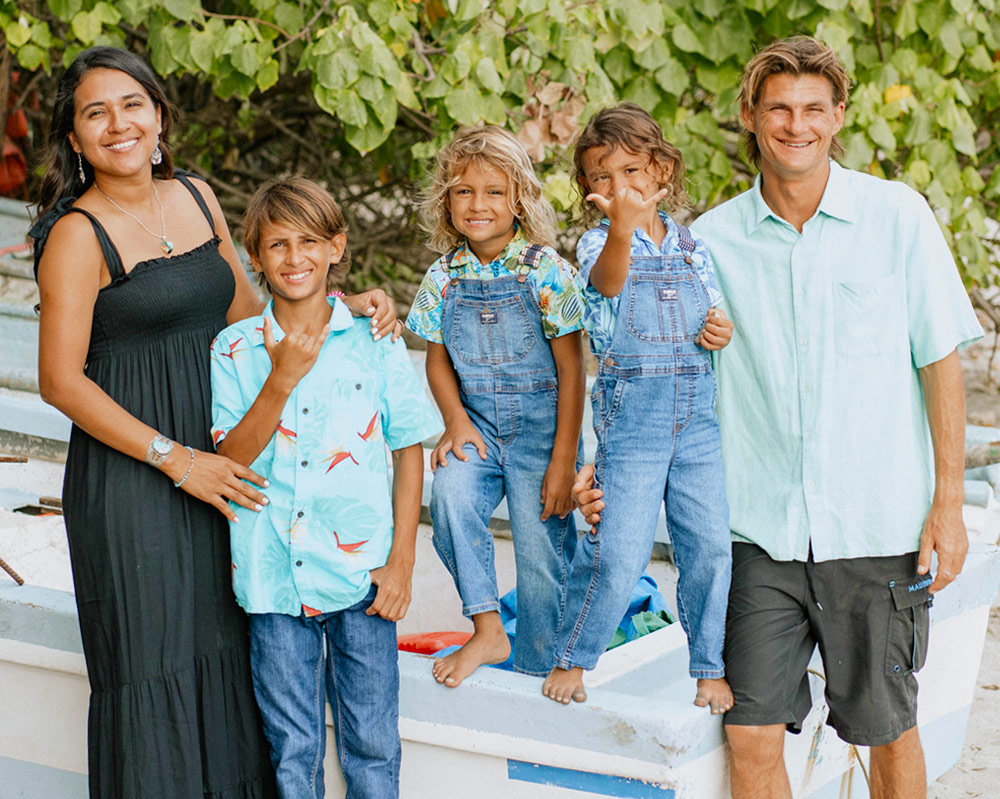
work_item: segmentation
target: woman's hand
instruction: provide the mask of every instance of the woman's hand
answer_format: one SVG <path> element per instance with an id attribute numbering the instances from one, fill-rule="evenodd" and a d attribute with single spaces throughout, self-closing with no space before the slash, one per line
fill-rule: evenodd
<path id="1" fill-rule="evenodd" d="M 344 297 L 343 301 L 355 316 L 371 316 L 371 332 L 376 342 L 388 333 L 392 332 L 392 342 L 396 341 L 402 333 L 403 327 L 402 321 L 397 318 L 395 304 L 392 298 L 379 288 L 374 288 L 359 294 Z"/>
<path id="2" fill-rule="evenodd" d="M 183 480 L 181 490 L 213 506 L 232 522 L 238 522 L 238 516 L 228 504 L 230 500 L 250 510 L 259 511 L 268 503 L 267 497 L 245 481 L 249 481 L 263 488 L 268 487 L 269 482 L 258 474 L 228 458 L 195 449 L 191 450 L 176 444 L 161 469 L 175 483 Z"/>

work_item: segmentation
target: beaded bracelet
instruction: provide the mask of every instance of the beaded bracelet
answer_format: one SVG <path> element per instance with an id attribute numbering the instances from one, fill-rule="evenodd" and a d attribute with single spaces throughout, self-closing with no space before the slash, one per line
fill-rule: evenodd
<path id="1" fill-rule="evenodd" d="M 343 291 L 336 290 L 328 293 L 326 297 L 337 297 L 342 299 L 346 296 Z"/>
<path id="2" fill-rule="evenodd" d="M 184 448 L 188 450 L 190 454 L 190 460 L 189 467 L 180 481 L 174 483 L 174 487 L 180 488 L 192 471 L 194 463 L 194 452 L 192 447 L 184 445 Z"/>

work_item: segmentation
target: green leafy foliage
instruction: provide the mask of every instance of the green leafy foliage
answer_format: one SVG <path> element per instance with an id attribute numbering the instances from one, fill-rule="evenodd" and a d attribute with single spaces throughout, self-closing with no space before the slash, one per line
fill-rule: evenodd
<path id="1" fill-rule="evenodd" d="M 0 25 L 8 48 L 25 70 L 51 70 L 94 43 L 123 44 L 143 52 L 173 89 L 187 116 L 178 159 L 211 174 L 222 197 L 236 210 L 254 181 L 286 169 L 321 175 L 348 196 L 383 197 L 353 221 L 365 233 L 379 229 L 378 214 L 395 214 L 391 236 L 365 246 L 371 277 L 388 282 L 412 273 L 414 191 L 429 158 L 457 126 L 482 120 L 510 127 L 529 149 L 557 209 L 569 216 L 575 197 L 566 163 L 575 132 L 598 107 L 626 98 L 648 108 L 686 157 L 694 213 L 746 189 L 753 175 L 740 152 L 737 92 L 741 67 L 756 49 L 775 38 L 808 32 L 836 48 L 855 81 L 842 135 L 845 165 L 908 183 L 929 197 L 970 285 L 995 283 L 1000 192 L 1000 9 L 996 0 L 441 0 L 233 0 L 206 6 L 194 0 L 54 0 L 48 3 L 0 0 Z"/>

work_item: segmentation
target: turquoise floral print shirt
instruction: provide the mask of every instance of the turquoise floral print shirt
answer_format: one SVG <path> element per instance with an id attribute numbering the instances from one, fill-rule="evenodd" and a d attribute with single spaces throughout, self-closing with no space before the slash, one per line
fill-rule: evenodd
<path id="1" fill-rule="evenodd" d="M 385 564 L 391 547 L 393 521 L 387 452 L 418 443 L 443 429 L 402 341 L 372 340 L 368 318 L 354 319 L 345 304 L 333 298 L 329 335 L 314 366 L 290 394 L 276 432 L 251 468 L 271 482 L 266 491 L 270 503 L 258 513 L 232 504 L 240 523 L 230 523 L 233 583 L 238 602 L 248 613 L 310 614 L 340 610 L 361 601 L 370 588 L 369 571 Z M 216 445 L 244 417 L 271 371 L 271 362 L 263 343 L 263 319 L 269 317 L 276 341 L 284 337 L 269 303 L 263 314 L 226 327 L 212 344 L 213 435 Z"/>
<path id="2" fill-rule="evenodd" d="M 577 258 L 580 268 L 578 279 L 584 301 L 583 324 L 590 339 L 592 351 L 596 354 L 603 352 L 610 344 L 615 328 L 621 295 L 611 298 L 603 295 L 589 283 L 589 276 L 607 240 L 608 230 L 602 226 L 585 232 L 577 244 Z M 654 256 L 676 252 L 679 238 L 677 225 L 668 214 L 660 210 L 659 214 L 667 232 L 659 246 L 640 228 L 633 233 L 631 245 L 631 256 Z M 696 272 L 706 290 L 710 306 L 718 305 L 721 298 L 714 271 L 712 259 L 704 242 L 698 235 L 692 233 L 696 248 L 692 255 Z"/>
<path id="3" fill-rule="evenodd" d="M 445 268 L 441 258 L 430 266 L 420 286 L 405 325 L 414 333 L 431 342 L 443 344 L 442 326 L 442 300 L 451 278 L 490 280 L 510 274 L 516 269 L 518 256 L 529 244 L 519 229 L 514 237 L 496 259 L 483 265 L 465 242 L 459 247 L 449 269 Z M 575 280 L 575 269 L 551 248 L 546 248 L 537 268 L 529 271 L 529 281 L 542 312 L 542 328 L 547 339 L 557 338 L 582 329 L 582 302 Z"/>

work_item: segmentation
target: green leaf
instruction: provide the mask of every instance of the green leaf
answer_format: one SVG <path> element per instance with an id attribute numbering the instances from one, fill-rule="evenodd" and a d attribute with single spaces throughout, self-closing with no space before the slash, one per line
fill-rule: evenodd
<path id="1" fill-rule="evenodd" d="M 690 87 L 690 78 L 683 64 L 675 59 L 672 59 L 655 73 L 655 78 L 660 87 L 669 94 L 676 96 L 683 94 Z"/>
<path id="2" fill-rule="evenodd" d="M 946 19 L 944 8 L 939 2 L 923 2 L 920 6 L 917 17 L 920 28 L 932 38 L 937 37 Z"/>
<path id="3" fill-rule="evenodd" d="M 967 62 L 972 68 L 981 72 L 993 73 L 997 68 L 997 63 L 993 61 L 985 47 L 981 43 L 974 48 L 972 53 L 968 58 Z"/>
<path id="4" fill-rule="evenodd" d="M 42 21 L 39 21 L 32 24 L 30 28 L 30 37 L 32 42 L 43 49 L 48 49 L 53 44 L 53 39 L 47 23 Z"/>
<path id="5" fill-rule="evenodd" d="M 81 41 L 87 44 L 93 43 L 102 30 L 102 24 L 100 16 L 89 11 L 82 11 L 75 15 L 71 23 L 71 28 L 75 36 Z M 30 29 L 25 28 L 25 30 L 30 36 Z"/>
<path id="6" fill-rule="evenodd" d="M 345 125 L 345 136 L 349 144 L 361 153 L 365 153 L 375 149 L 387 139 L 391 130 L 380 127 L 377 123 L 372 123 L 358 127 L 350 125 Z"/>
<path id="7" fill-rule="evenodd" d="M 649 71 L 655 71 L 672 60 L 671 53 L 669 48 L 664 39 L 660 38 L 656 38 L 649 47 L 638 53 L 633 54 L 633 60 L 639 66 Z"/>
<path id="8" fill-rule="evenodd" d="M 958 22 L 955 20 L 950 20 L 940 27 L 940 31 L 938 35 L 938 40 L 946 53 L 957 59 L 964 55 L 964 48 L 961 41 Z"/>
<path id="9" fill-rule="evenodd" d="M 354 84 L 360 73 L 359 63 L 351 49 L 346 48 L 319 58 L 315 71 L 318 82 L 327 89 L 336 90 L 344 89 Z"/>
<path id="10" fill-rule="evenodd" d="M 496 69 L 494 62 L 489 57 L 483 57 L 478 63 L 476 67 L 476 77 L 478 82 L 485 90 L 497 93 L 502 94 L 504 90 L 504 85 Z"/>
<path id="11" fill-rule="evenodd" d="M 197 0 L 163 0 L 163 7 L 175 17 L 183 21 L 191 21 L 201 14 L 201 3 Z"/>
<path id="12" fill-rule="evenodd" d="M 658 103 L 660 96 L 655 84 L 648 76 L 640 74 L 625 87 L 622 93 L 622 99 L 631 101 L 645 108 L 652 108 Z"/>
<path id="13" fill-rule="evenodd" d="M 192 33 L 190 39 L 190 53 L 192 60 L 197 68 L 206 73 L 212 72 L 213 56 L 215 48 L 213 35 L 206 31 L 198 31 Z"/>
<path id="14" fill-rule="evenodd" d="M 671 32 L 671 38 L 674 45 L 684 52 L 695 53 L 704 53 L 704 46 L 700 38 L 693 32 L 689 26 L 684 23 L 673 28 Z"/>
<path id="15" fill-rule="evenodd" d="M 845 138 L 845 154 L 843 158 L 844 165 L 850 168 L 866 171 L 875 155 L 874 149 L 862 133 L 849 133 Z"/>
<path id="16" fill-rule="evenodd" d="M 62 20 L 72 19 L 82 8 L 83 0 L 50 0 L 47 4 L 50 12 Z"/>
<path id="17" fill-rule="evenodd" d="M 234 68 L 244 75 L 251 77 L 255 77 L 260 64 L 256 48 L 253 43 L 245 43 L 234 47 L 229 57 Z"/>
<path id="18" fill-rule="evenodd" d="M 866 132 L 875 144 L 885 151 L 887 156 L 891 157 L 894 155 L 896 147 L 896 139 L 886 120 L 880 116 L 876 116 L 869 125 Z"/>
<path id="19" fill-rule="evenodd" d="M 294 35 L 303 27 L 305 21 L 302 11 L 297 3 L 283 2 L 277 5 L 274 9 L 274 19 L 275 23 L 288 32 Z"/>
<path id="20" fill-rule="evenodd" d="M 728 89 L 739 85 L 742 70 L 734 65 L 728 64 L 720 66 L 705 66 L 699 65 L 696 69 L 696 78 L 699 84 L 713 94 L 719 94 Z"/>
<path id="21" fill-rule="evenodd" d="M 34 70 L 40 67 L 47 65 L 48 55 L 47 51 L 32 43 L 28 43 L 19 49 L 17 55 L 19 63 L 28 70 Z"/>
<path id="22" fill-rule="evenodd" d="M 963 122 L 952 131 L 952 143 L 955 149 L 959 152 L 969 156 L 975 156 L 977 152 L 974 139 L 976 129 L 974 124 L 969 120 Z"/>
<path id="23" fill-rule="evenodd" d="M 909 48 L 899 48 L 891 55 L 891 61 L 896 67 L 902 77 L 906 78 L 914 74 L 919 65 L 919 61 L 917 53 L 913 50 Z"/>
<path id="24" fill-rule="evenodd" d="M 915 159 L 907 166 L 906 171 L 910 178 L 914 187 L 920 190 L 930 182 L 931 178 L 931 174 L 929 166 L 926 161 L 919 159 Z"/>
<path id="25" fill-rule="evenodd" d="M 368 113 L 364 102 L 354 91 L 346 90 L 339 93 L 335 113 L 345 124 L 357 127 L 362 127 L 368 122 Z"/>
<path id="26" fill-rule="evenodd" d="M 449 93 L 444 100 L 445 107 L 450 117 L 460 124 L 465 125 L 472 125 L 479 121 L 484 115 L 484 102 L 479 92 L 471 87 L 465 86 Z"/>
<path id="27" fill-rule="evenodd" d="M 893 28 L 897 36 L 904 39 L 910 36 L 918 29 L 917 14 L 913 0 L 904 0 L 896 17 Z"/>
<path id="28" fill-rule="evenodd" d="M 278 62 L 271 58 L 261 66 L 257 73 L 256 79 L 258 90 L 265 91 L 275 85 L 279 79 L 280 69 Z"/>

